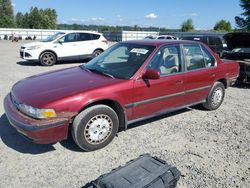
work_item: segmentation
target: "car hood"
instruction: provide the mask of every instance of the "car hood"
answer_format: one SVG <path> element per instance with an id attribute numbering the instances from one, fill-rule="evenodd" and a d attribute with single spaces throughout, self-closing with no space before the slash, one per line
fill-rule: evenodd
<path id="1" fill-rule="evenodd" d="M 228 33 L 222 37 L 226 40 L 227 46 L 229 50 L 233 50 L 233 49 L 242 47 L 246 48 L 250 48 L 250 33 L 240 32 L 239 33 L 235 32 L 236 33 Z"/>
<path id="2" fill-rule="evenodd" d="M 16 83 L 13 87 L 11 92 L 14 96 L 18 102 L 26 104 L 34 107 L 41 108 L 51 103 L 66 97 L 70 97 L 70 96 L 88 91 L 94 89 L 98 88 L 103 87 L 117 83 L 122 82 L 122 80 L 118 79 L 114 79 L 84 70 L 79 67 L 75 67 L 71 68 L 55 71 L 46 73 L 26 78 Z"/>
<path id="3" fill-rule="evenodd" d="M 21 46 L 28 48 L 27 47 L 39 45 L 44 45 L 44 42 L 30 42 L 32 43 L 28 43 Z"/>

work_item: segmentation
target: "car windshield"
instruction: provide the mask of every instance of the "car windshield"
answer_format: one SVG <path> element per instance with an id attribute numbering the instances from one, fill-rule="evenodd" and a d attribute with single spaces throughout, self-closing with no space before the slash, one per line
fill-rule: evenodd
<path id="1" fill-rule="evenodd" d="M 43 42 L 49 42 L 53 41 L 66 33 L 62 32 L 58 32 L 53 35 L 47 37 L 46 39 L 40 41 Z"/>
<path id="2" fill-rule="evenodd" d="M 124 43 L 117 43 L 108 49 L 100 55 L 93 59 L 85 65 L 81 65 L 83 69 L 84 68 L 90 71 L 104 75 L 114 78 L 123 79 L 130 79 L 138 70 L 149 56 L 155 48 L 155 46 L 147 45 Z"/>

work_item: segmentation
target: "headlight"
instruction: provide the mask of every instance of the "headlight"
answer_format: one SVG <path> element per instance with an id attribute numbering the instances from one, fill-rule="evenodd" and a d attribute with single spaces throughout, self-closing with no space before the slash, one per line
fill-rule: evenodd
<path id="1" fill-rule="evenodd" d="M 38 49 L 42 46 L 40 45 L 37 45 L 33 46 L 27 47 L 27 50 L 33 50 Z"/>
<path id="2" fill-rule="evenodd" d="M 27 115 L 31 116 L 32 117 L 40 119 L 44 119 L 49 118 L 56 117 L 56 114 L 54 110 L 52 109 L 40 109 L 36 108 L 23 104 L 19 104 L 19 107 L 20 111 Z"/>

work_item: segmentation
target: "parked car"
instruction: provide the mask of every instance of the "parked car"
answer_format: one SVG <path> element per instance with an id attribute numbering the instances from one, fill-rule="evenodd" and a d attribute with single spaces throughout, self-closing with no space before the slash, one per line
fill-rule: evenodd
<path id="1" fill-rule="evenodd" d="M 166 40 L 178 40 L 178 37 L 177 37 L 170 35 L 160 35 L 156 37 L 156 39 L 160 40 L 164 39 L 163 40 L 165 39 Z"/>
<path id="2" fill-rule="evenodd" d="M 223 61 L 205 45 L 201 43 L 189 41 L 165 40 L 142 40 L 117 43 L 98 56 L 87 63 L 79 66 L 46 73 L 24 79 L 16 83 L 4 100 L 4 109 L 10 123 L 22 134 L 34 142 L 42 144 L 54 143 L 66 139 L 70 130 L 77 145 L 84 150 L 90 151 L 102 148 L 112 141 L 119 130 L 126 130 L 129 124 L 138 121 L 197 104 L 202 104 L 207 110 L 216 110 L 221 104 L 225 94 L 225 89 L 236 81 L 239 73 L 239 67 L 238 63 L 228 60 Z"/>
<path id="3" fill-rule="evenodd" d="M 94 57 L 98 55 L 108 48 L 107 40 L 103 36 L 102 34 L 94 32 L 59 32 L 51 36 L 46 39 L 39 42 L 34 42 L 23 45 L 20 50 L 20 55 L 23 59 L 31 61 L 39 61 L 42 65 L 46 66 L 50 66 L 54 65 L 57 61 L 62 60 L 76 60 L 90 58 Z"/>
<path id="4" fill-rule="evenodd" d="M 190 36 L 186 36 L 182 37 L 182 40 L 189 40 L 202 42 L 209 46 L 216 54 L 218 54 L 219 57 L 223 57 L 224 49 L 222 41 L 220 37 L 218 36 L 202 35 L 194 35 Z"/>
<path id="5" fill-rule="evenodd" d="M 177 37 L 170 35 L 160 35 L 156 36 L 148 35 L 150 36 L 146 36 L 145 39 L 151 39 L 166 40 L 178 40 L 178 37 Z"/>
<path id="6" fill-rule="evenodd" d="M 238 79 L 237 79 L 239 82 L 250 83 L 250 33 L 244 32 L 237 32 L 235 33 L 229 33 L 223 36 L 226 41 L 228 46 L 228 50 L 230 50 L 225 54 L 225 58 L 228 59 L 234 60 L 240 63 L 240 73 Z"/>

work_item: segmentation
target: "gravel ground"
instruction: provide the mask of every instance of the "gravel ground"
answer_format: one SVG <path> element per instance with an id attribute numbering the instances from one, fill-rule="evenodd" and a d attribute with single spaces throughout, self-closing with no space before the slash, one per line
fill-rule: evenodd
<path id="1" fill-rule="evenodd" d="M 19 58 L 18 50 L 22 42 L 15 43 L 0 40 L 0 65 L 1 69 L 0 80 L 0 97 L 1 101 L 0 110 L 0 135 L 1 139 L 0 144 L 0 187 L 76 187 L 80 187 L 84 185 L 88 182 L 95 179 L 102 174 L 106 173 L 132 159 L 136 158 L 140 155 L 146 153 L 162 158 L 179 169 L 182 175 L 178 183 L 177 187 L 250 187 L 250 91 L 250 87 L 245 85 L 227 88 L 225 99 L 221 107 L 215 111 L 206 111 L 199 107 L 194 107 L 186 109 L 150 120 L 131 125 L 131 128 L 125 132 L 120 132 L 113 142 L 103 149 L 93 152 L 81 152 L 71 139 L 52 145 L 37 145 L 29 142 L 22 138 L 8 122 L 4 113 L 2 102 L 5 96 L 10 90 L 12 85 L 19 80 L 25 77 L 46 71 L 79 65 L 82 62 L 74 63 L 63 63 L 50 67 L 43 67 L 33 63 L 26 62 Z"/>

